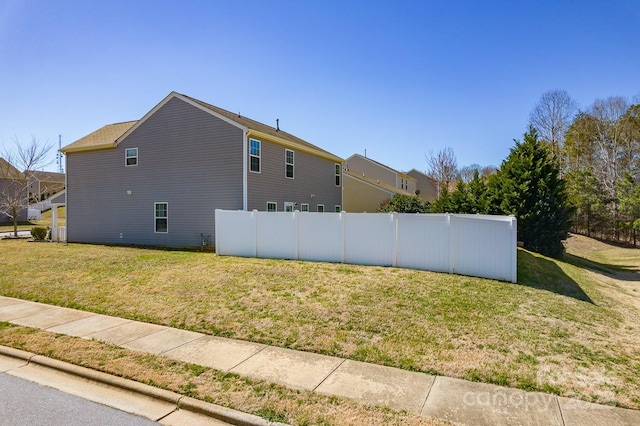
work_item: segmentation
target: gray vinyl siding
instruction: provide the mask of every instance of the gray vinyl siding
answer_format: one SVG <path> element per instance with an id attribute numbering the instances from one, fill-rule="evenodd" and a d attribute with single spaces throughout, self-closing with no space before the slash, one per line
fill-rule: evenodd
<path id="1" fill-rule="evenodd" d="M 214 240 L 214 209 L 242 209 L 243 205 L 243 130 L 173 97 L 153 114 L 121 142 L 117 148 L 97 151 L 71 153 L 67 154 L 67 238 L 69 242 L 132 244 L 183 247 L 199 246 L 201 240 L 200 232 L 210 236 L 212 245 Z M 154 233 L 154 206 L 156 202 L 168 202 L 168 233 Z M 126 148 L 138 148 L 138 166 L 125 166 L 125 152 Z"/>
<path id="2" fill-rule="evenodd" d="M 22 183 L 18 184 L 14 181 L 10 179 L 4 179 L 0 178 L 0 197 L 3 191 L 6 191 L 10 194 L 14 194 L 16 190 L 15 188 L 22 186 Z M 26 222 L 28 219 L 28 208 L 23 208 L 18 213 L 18 222 Z M 14 219 L 4 213 L 0 213 L 0 223 L 12 223 Z M 24 194 L 25 200 L 27 197 L 26 190 Z"/>
<path id="3" fill-rule="evenodd" d="M 261 173 L 248 172 L 248 210 L 266 211 L 267 202 L 276 202 L 278 211 L 284 211 L 284 202 L 292 202 L 297 203 L 296 209 L 300 209 L 301 203 L 309 204 L 309 210 L 315 213 L 317 204 L 324 204 L 326 212 L 334 212 L 334 205 L 342 205 L 342 185 L 335 186 L 335 162 L 291 148 L 270 142 L 266 140 L 261 140 Z M 294 179 L 285 178 L 285 149 L 294 150 Z M 247 140 L 247 149 L 249 144 Z"/>

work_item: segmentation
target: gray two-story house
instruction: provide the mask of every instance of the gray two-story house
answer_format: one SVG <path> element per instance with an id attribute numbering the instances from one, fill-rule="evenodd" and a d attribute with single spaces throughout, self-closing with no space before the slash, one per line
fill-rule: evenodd
<path id="1" fill-rule="evenodd" d="M 140 120 L 107 125 L 61 149 L 67 155 L 67 198 L 66 202 L 67 242 L 152 245 L 180 247 L 200 246 L 204 234 L 213 243 L 215 209 L 312 212 L 339 211 L 342 207 L 342 159 L 289 133 L 173 91 Z"/>

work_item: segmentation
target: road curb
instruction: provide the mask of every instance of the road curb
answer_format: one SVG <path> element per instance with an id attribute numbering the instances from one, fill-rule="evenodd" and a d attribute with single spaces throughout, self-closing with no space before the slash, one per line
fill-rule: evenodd
<path id="1" fill-rule="evenodd" d="M 189 411 L 211 417 L 224 422 L 240 426 L 268 426 L 285 425 L 281 423 L 271 422 L 260 417 L 189 397 L 131 380 L 54 359 L 17 349 L 0 345 L 0 355 L 18 359 L 89 380 L 174 404 L 177 409 Z"/>

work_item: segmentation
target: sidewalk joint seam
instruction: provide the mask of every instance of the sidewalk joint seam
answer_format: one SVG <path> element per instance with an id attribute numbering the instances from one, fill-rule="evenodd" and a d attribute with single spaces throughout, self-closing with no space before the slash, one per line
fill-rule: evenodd
<path id="1" fill-rule="evenodd" d="M 65 322 L 56 324 L 44 329 L 46 331 L 50 331 L 50 329 L 68 324 L 74 322 L 84 319 L 94 317 L 98 315 L 99 314 L 92 313 L 89 316 L 78 319 L 77 318 L 75 319 L 69 320 Z M 70 309 L 68 308 L 63 308 L 66 309 Z M 82 312 L 86 312 L 84 311 L 79 311 Z"/>
<path id="2" fill-rule="evenodd" d="M 163 356 L 168 352 L 175 350 L 184 346 L 195 342 L 202 339 L 208 335 L 201 333 L 197 333 L 201 335 L 193 340 L 187 341 L 179 345 L 163 351 L 158 354 Z"/>
<path id="3" fill-rule="evenodd" d="M 423 403 L 420 410 L 420 415 L 422 415 L 422 413 L 425 407 L 426 407 L 427 401 L 430 395 L 434 385 L 439 376 L 434 376 L 434 379 L 429 387 L 427 394 Z"/>
<path id="4" fill-rule="evenodd" d="M 14 321 L 19 320 L 41 314 L 41 313 L 49 311 L 55 309 L 52 307 L 47 307 L 49 308 L 44 308 L 43 310 L 36 313 L 33 313 L 18 317 L 12 318 L 8 320 L 4 320 L 4 321 L 14 323 Z M 26 302 L 29 303 L 36 303 L 34 302 Z M 34 328 L 40 328 L 38 327 L 31 327 Z M 11 306 L 15 306 L 13 305 L 8 305 Z"/>
<path id="5" fill-rule="evenodd" d="M 98 331 L 92 331 L 83 335 L 78 337 L 85 338 L 90 335 L 104 332 L 108 330 L 128 324 L 132 322 L 134 322 L 134 320 L 130 320 L 125 318 L 126 322 L 119 324 L 113 325 L 104 329 L 102 329 Z M 96 314 L 96 316 L 102 316 L 100 315 L 110 318 L 117 318 L 119 317 L 107 316 L 109 315 Z M 98 339 L 92 338 L 89 340 L 100 340 Z"/>
<path id="6" fill-rule="evenodd" d="M 264 347 L 255 353 L 246 358 L 230 368 L 225 371 L 230 372 L 237 367 L 247 361 L 260 353 L 271 346 L 272 345 L 265 345 Z"/>
<path id="7" fill-rule="evenodd" d="M 564 414 L 562 410 L 562 408 L 560 404 L 560 398 L 557 396 L 555 396 L 556 402 L 559 410 L 561 422 L 562 422 L 562 426 L 566 426 L 566 423 L 564 418 Z"/>
<path id="8" fill-rule="evenodd" d="M 165 330 L 169 328 L 168 326 L 161 326 L 165 328 L 160 330 L 156 331 L 140 336 L 137 337 L 129 341 L 123 342 L 118 345 L 118 346 L 122 346 L 127 345 L 136 341 L 153 335 Z M 137 321 L 131 321 L 134 322 L 143 324 L 147 324 L 149 323 L 144 323 Z"/>
<path id="9" fill-rule="evenodd" d="M 342 359 L 342 361 L 331 371 L 320 381 L 316 387 L 311 390 L 315 391 L 341 366 L 346 360 L 347 359 Z"/>

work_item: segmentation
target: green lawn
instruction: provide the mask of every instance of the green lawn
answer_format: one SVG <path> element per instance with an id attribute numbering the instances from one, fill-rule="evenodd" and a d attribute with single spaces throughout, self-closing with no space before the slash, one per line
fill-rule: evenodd
<path id="1" fill-rule="evenodd" d="M 53 211 L 49 210 L 41 214 L 41 217 L 40 221 L 34 222 L 20 222 L 18 225 L 18 231 L 28 231 L 37 226 L 44 227 L 51 227 L 52 221 L 52 212 Z M 58 226 L 63 226 L 65 223 L 66 211 L 66 207 L 58 207 Z M 0 232 L 14 232 L 14 227 L 12 223 L 0 222 Z"/>
<path id="2" fill-rule="evenodd" d="M 0 241 L 0 257 L 4 260 L 0 277 L 0 294 L 156 323 L 213 334 L 431 373 L 565 395 L 640 409 L 639 313 L 629 279 L 615 280 L 603 272 L 631 268 L 629 258 L 638 263 L 637 249 L 630 252 L 585 250 L 580 244 L 566 261 L 556 261 L 520 249 L 518 253 L 519 284 L 405 269 L 293 261 L 223 257 L 208 253 L 90 245 L 29 243 L 24 241 Z"/>

